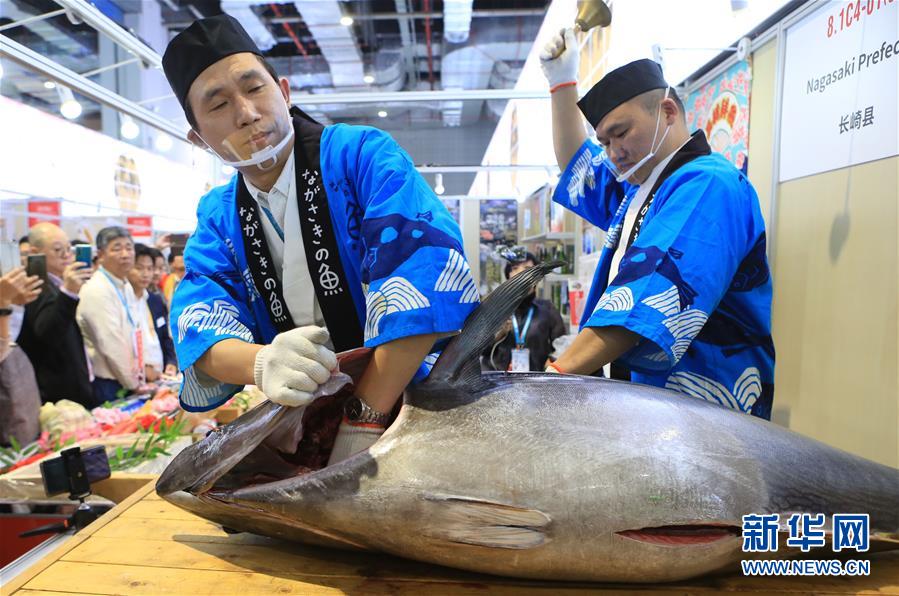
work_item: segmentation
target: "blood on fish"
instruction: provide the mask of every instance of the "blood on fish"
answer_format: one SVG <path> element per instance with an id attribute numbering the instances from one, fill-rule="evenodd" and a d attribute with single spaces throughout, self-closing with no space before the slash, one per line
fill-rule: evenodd
<path id="1" fill-rule="evenodd" d="M 684 546 L 706 544 L 733 537 L 738 537 L 741 531 L 738 527 L 721 525 L 673 525 L 621 531 L 616 533 L 620 536 L 641 542 L 670 546 Z"/>

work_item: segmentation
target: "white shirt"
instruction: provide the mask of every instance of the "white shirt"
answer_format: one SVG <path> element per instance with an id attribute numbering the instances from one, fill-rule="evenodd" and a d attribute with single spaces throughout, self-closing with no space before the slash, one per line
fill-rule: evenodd
<path id="1" fill-rule="evenodd" d="M 94 375 L 101 378 L 117 380 L 124 388 L 133 389 L 138 385 L 135 362 L 134 335 L 135 328 L 131 321 L 137 324 L 137 300 L 130 284 L 125 280 L 116 277 L 101 267 L 81 288 L 76 316 L 90 359 Z"/>
<path id="2" fill-rule="evenodd" d="M 159 339 L 148 303 L 148 293 L 145 289 L 141 296 L 137 298 L 136 311 L 137 309 L 137 316 L 142 332 L 143 353 L 145 365 L 149 365 L 161 373 L 164 368 L 164 358 Z"/>
<path id="3" fill-rule="evenodd" d="M 628 247 L 628 242 L 632 233 L 637 217 L 649 193 L 652 189 L 661 173 L 675 155 L 690 138 L 654 167 L 645 181 L 641 184 L 630 202 L 624 219 L 618 244 L 612 258 L 608 279 L 608 283 L 612 282 L 619 272 L 621 262 Z"/>
<path id="4" fill-rule="evenodd" d="M 324 326 L 324 318 L 319 307 L 308 268 L 300 223 L 295 176 L 295 160 L 292 151 L 270 192 L 266 193 L 253 186 L 247 179 L 243 178 L 248 190 L 259 206 L 263 230 L 277 274 L 282 283 L 285 301 L 296 326 L 315 325 Z M 271 216 L 266 215 L 266 209 Z"/>

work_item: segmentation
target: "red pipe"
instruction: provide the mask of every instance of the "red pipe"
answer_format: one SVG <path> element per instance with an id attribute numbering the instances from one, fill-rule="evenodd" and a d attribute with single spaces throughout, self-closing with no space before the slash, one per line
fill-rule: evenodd
<path id="1" fill-rule="evenodd" d="M 429 80 L 431 90 L 434 90 L 434 83 L 433 60 L 432 50 L 431 29 L 430 18 L 428 15 L 425 19 L 426 43 L 427 47 Z M 424 11 L 426 14 L 430 14 L 430 0 L 423 0 L 424 6 Z"/>
<path id="2" fill-rule="evenodd" d="M 292 39 L 300 52 L 304 56 L 308 56 L 307 50 L 305 48 L 302 44 L 297 36 L 287 23 L 282 23 L 283 28 Z M 281 17 L 282 16 L 281 12 L 279 8 L 276 4 L 272 3 L 269 5 L 277 17 Z"/>

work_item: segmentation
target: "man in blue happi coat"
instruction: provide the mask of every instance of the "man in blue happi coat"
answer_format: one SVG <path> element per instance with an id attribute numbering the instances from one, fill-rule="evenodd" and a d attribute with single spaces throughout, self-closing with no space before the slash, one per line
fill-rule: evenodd
<path id="1" fill-rule="evenodd" d="M 364 345 L 375 350 L 348 406 L 331 457 L 332 463 L 371 445 L 383 432 L 395 403 L 410 380 L 424 378 L 435 358 L 434 342 L 459 330 L 480 299 L 463 254 L 459 227 L 416 170 L 406 153 L 385 133 L 369 127 L 338 125 L 323 127 L 291 104 L 288 80 L 278 77 L 239 23 L 227 14 L 198 20 L 171 41 L 162 60 L 165 73 L 191 124 L 190 141 L 212 151 L 238 172 L 230 182 L 209 192 L 199 201 L 197 228 L 185 247 L 185 275 L 175 294 L 170 318 L 179 364 L 185 373 L 180 402 L 187 410 L 206 410 L 219 406 L 245 385 L 255 383 L 271 401 L 290 406 L 306 405 L 337 364 L 334 353 Z"/>
<path id="2" fill-rule="evenodd" d="M 765 227 L 755 190 L 743 174 L 721 156 L 712 154 L 702 130 L 689 135 L 680 98 L 664 79 L 658 63 L 641 59 L 609 72 L 580 101 L 577 96 L 578 46 L 571 29 L 556 34 L 541 54 L 541 63 L 551 87 L 554 149 L 563 173 L 552 199 L 608 233 L 585 306 L 579 336 L 549 370 L 590 374 L 610 362 L 623 378 L 671 389 L 767 419 L 771 416 L 774 382 L 774 348 L 770 330 L 772 287 L 765 251 Z M 581 113 L 596 132 L 596 140 L 588 138 Z"/>

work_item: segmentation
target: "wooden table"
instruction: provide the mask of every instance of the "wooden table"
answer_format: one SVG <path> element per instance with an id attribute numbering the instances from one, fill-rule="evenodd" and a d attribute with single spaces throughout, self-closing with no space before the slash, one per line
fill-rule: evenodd
<path id="1" fill-rule="evenodd" d="M 858 593 L 899 594 L 899 552 L 871 555 L 871 576 L 862 578 L 747 578 L 737 575 L 676 584 L 635 586 L 584 585 L 525 581 L 474 574 L 373 553 L 352 553 L 294 545 L 249 534 L 226 535 L 218 526 L 172 506 L 155 495 L 152 481 L 5 587 L 1 593 L 22 596 L 73 594 L 242 594 L 442 594 L 516 595 L 525 594 L 641 593 L 660 592 L 687 594 L 731 592 L 849 594 Z"/>

